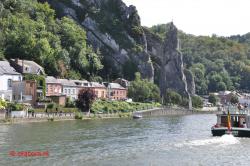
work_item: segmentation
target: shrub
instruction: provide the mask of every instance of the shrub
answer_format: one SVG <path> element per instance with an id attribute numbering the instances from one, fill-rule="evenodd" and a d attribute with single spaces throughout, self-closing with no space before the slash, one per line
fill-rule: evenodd
<path id="1" fill-rule="evenodd" d="M 78 120 L 84 119 L 83 118 L 82 114 L 78 113 L 75 114 L 75 119 L 79 119 Z"/>
<path id="2" fill-rule="evenodd" d="M 203 106 L 203 102 L 201 98 L 202 97 L 196 96 L 192 96 L 192 106 L 195 108 L 202 108 Z"/>
<path id="3" fill-rule="evenodd" d="M 56 108 L 56 103 L 51 103 L 47 105 L 47 109 L 52 109 Z"/>
<path id="4" fill-rule="evenodd" d="M 8 107 L 11 111 L 22 111 L 24 109 L 24 105 L 23 104 L 15 103 L 10 103 L 9 102 Z"/>

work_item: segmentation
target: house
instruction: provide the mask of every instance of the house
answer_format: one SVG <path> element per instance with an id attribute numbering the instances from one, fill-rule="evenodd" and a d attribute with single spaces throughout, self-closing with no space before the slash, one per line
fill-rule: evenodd
<path id="1" fill-rule="evenodd" d="M 66 95 L 63 94 L 63 88 L 62 84 L 59 80 L 54 77 L 50 76 L 47 76 L 45 80 L 46 82 L 46 98 L 48 98 L 52 100 L 54 102 L 62 106 L 65 106 L 66 102 Z"/>
<path id="2" fill-rule="evenodd" d="M 107 89 L 105 85 L 97 82 L 90 82 L 90 88 L 94 91 L 97 98 L 100 99 L 106 99 L 107 95 Z"/>
<path id="3" fill-rule="evenodd" d="M 15 70 L 23 75 L 23 79 L 26 80 L 25 75 L 34 75 L 45 76 L 45 72 L 43 67 L 40 66 L 40 65 L 33 61 L 26 60 L 15 58 L 17 59 L 13 59 L 9 60 L 10 64 Z M 46 95 L 44 93 L 43 95 L 44 81 L 40 80 L 38 81 L 37 82 L 37 96 L 38 98 L 42 98 Z M 30 80 L 30 78 L 27 78 L 27 80 Z"/>
<path id="4" fill-rule="evenodd" d="M 25 80 L 21 81 L 13 81 L 13 100 L 17 102 L 26 103 L 28 103 L 32 105 L 33 107 L 36 104 L 37 100 L 37 84 L 35 80 Z"/>
<path id="5" fill-rule="evenodd" d="M 111 99 L 118 100 L 122 100 L 127 99 L 127 89 L 121 86 L 120 84 L 116 83 L 106 83 L 108 94 L 108 98 Z"/>
<path id="6" fill-rule="evenodd" d="M 15 68 L 15 70 L 22 74 L 28 74 L 41 75 L 45 75 L 44 68 L 40 66 L 40 65 L 33 61 L 26 60 L 22 60 L 17 58 L 15 59 L 11 59 L 10 62 L 11 66 Z"/>
<path id="7" fill-rule="evenodd" d="M 239 103 L 243 105 L 247 105 L 250 106 L 250 94 L 246 93 L 242 93 L 240 97 L 239 98 Z"/>
<path id="8" fill-rule="evenodd" d="M 77 92 L 78 90 L 77 94 L 78 94 L 80 90 L 85 89 L 92 89 L 95 93 L 98 99 L 105 99 L 107 96 L 107 90 L 104 84 L 96 82 L 89 82 L 85 80 L 74 80 L 74 81 L 77 86 Z"/>
<path id="9" fill-rule="evenodd" d="M 63 94 L 62 91 L 63 91 L 62 84 L 59 80 L 54 77 L 50 76 L 48 76 L 45 78 L 46 86 L 46 97 L 51 96 L 59 96 Z"/>
<path id="10" fill-rule="evenodd" d="M 232 91 L 221 91 L 218 93 L 214 93 L 214 95 L 218 96 L 219 99 L 221 104 L 223 105 L 226 104 L 230 103 L 230 101 L 233 95 L 238 95 L 236 96 L 240 97 L 240 95 L 234 91 L 230 92 Z"/>
<path id="11" fill-rule="evenodd" d="M 113 81 L 113 83 L 117 83 L 121 85 L 122 87 L 127 88 L 130 86 L 130 82 L 128 80 L 121 78 L 117 78 L 117 79 Z"/>
<path id="12" fill-rule="evenodd" d="M 58 80 L 62 85 L 62 93 L 68 97 L 69 98 L 73 100 L 73 101 L 77 99 L 78 98 L 77 87 L 76 83 L 72 80 L 64 79 L 58 79 Z"/>
<path id="13" fill-rule="evenodd" d="M 13 92 L 12 89 L 12 85 L 13 81 L 22 81 L 22 75 L 16 71 L 13 67 L 11 67 L 8 61 L 0 61 L 0 98 L 4 100 L 11 101 L 12 101 Z"/>

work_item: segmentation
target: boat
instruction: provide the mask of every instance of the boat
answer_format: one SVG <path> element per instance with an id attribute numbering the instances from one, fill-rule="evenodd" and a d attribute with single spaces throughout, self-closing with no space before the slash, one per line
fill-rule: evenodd
<path id="1" fill-rule="evenodd" d="M 138 119 L 142 118 L 142 115 L 138 114 L 134 114 L 133 117 L 133 119 Z"/>
<path id="2" fill-rule="evenodd" d="M 250 137 L 250 117 L 249 110 L 238 110 L 237 108 L 231 109 L 229 107 L 226 114 L 226 111 L 222 111 L 221 113 L 217 114 L 217 122 L 213 127 L 212 125 L 211 131 L 213 136 L 221 136 L 226 134 L 230 134 L 236 137 Z"/>

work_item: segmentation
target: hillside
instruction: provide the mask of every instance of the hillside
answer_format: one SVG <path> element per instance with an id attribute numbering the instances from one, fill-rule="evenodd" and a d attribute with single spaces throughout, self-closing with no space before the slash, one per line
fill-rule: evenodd
<path id="1" fill-rule="evenodd" d="M 135 6 L 127 6 L 120 0 L 95 0 L 91 1 L 85 0 L 38 0 L 6 0 L 1 1 L 0 32 L 1 38 L 0 47 L 1 57 L 6 59 L 15 58 L 22 58 L 35 61 L 44 67 L 48 75 L 64 78 L 78 78 L 92 80 L 111 80 L 120 77 L 133 81 L 136 72 L 140 72 L 143 79 L 154 81 L 159 85 L 162 83 L 161 93 L 164 94 L 167 89 L 172 89 L 186 96 L 194 93 L 194 86 L 192 74 L 183 68 L 182 56 L 177 49 L 177 45 L 171 46 L 173 41 L 177 41 L 176 28 L 173 24 L 172 27 L 173 31 L 168 34 L 164 37 L 165 43 L 155 39 L 155 35 L 141 26 L 140 19 Z M 165 37 L 172 36 L 170 40 Z M 156 51 L 152 52 L 153 46 Z M 171 74 L 171 78 L 166 76 Z"/>
<path id="2" fill-rule="evenodd" d="M 35 61 L 44 67 L 48 75 L 65 78 L 95 80 L 98 81 L 102 80 L 106 81 L 121 77 L 133 81 L 135 72 L 140 72 L 143 78 L 153 81 L 160 87 L 162 95 L 168 89 L 172 89 L 186 96 L 196 94 L 206 94 L 211 91 L 241 89 L 244 90 L 250 90 L 249 84 L 250 80 L 250 35 L 223 37 L 214 36 L 210 37 L 206 36 L 197 36 L 186 34 L 182 31 L 178 31 L 178 40 L 175 31 L 176 27 L 172 24 L 159 25 L 149 28 L 141 26 L 140 19 L 135 6 L 127 6 L 120 0 L 30 0 L 5 0 L 0 2 L 0 59 L 21 58 Z"/>
<path id="3" fill-rule="evenodd" d="M 206 94 L 207 92 L 223 90 L 232 90 L 237 89 L 246 90 L 250 90 L 250 85 L 249 87 L 250 79 L 250 42 L 250 38 L 248 34 L 241 36 L 222 37 L 214 36 L 210 37 L 206 36 L 197 36 L 186 34 L 180 30 L 178 34 L 181 42 L 181 50 L 183 54 L 183 57 L 186 68 L 191 70 L 195 77 L 196 93 L 201 94 Z M 168 31 L 169 23 L 164 25 L 159 25 L 151 27 L 150 30 L 161 39 L 166 35 L 164 34 Z"/>

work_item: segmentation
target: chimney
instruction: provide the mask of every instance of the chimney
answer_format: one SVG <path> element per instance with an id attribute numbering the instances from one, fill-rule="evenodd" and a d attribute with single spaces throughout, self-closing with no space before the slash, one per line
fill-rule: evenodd
<path id="1" fill-rule="evenodd" d="M 18 64 L 19 60 L 19 58 L 15 58 L 15 63 Z"/>

